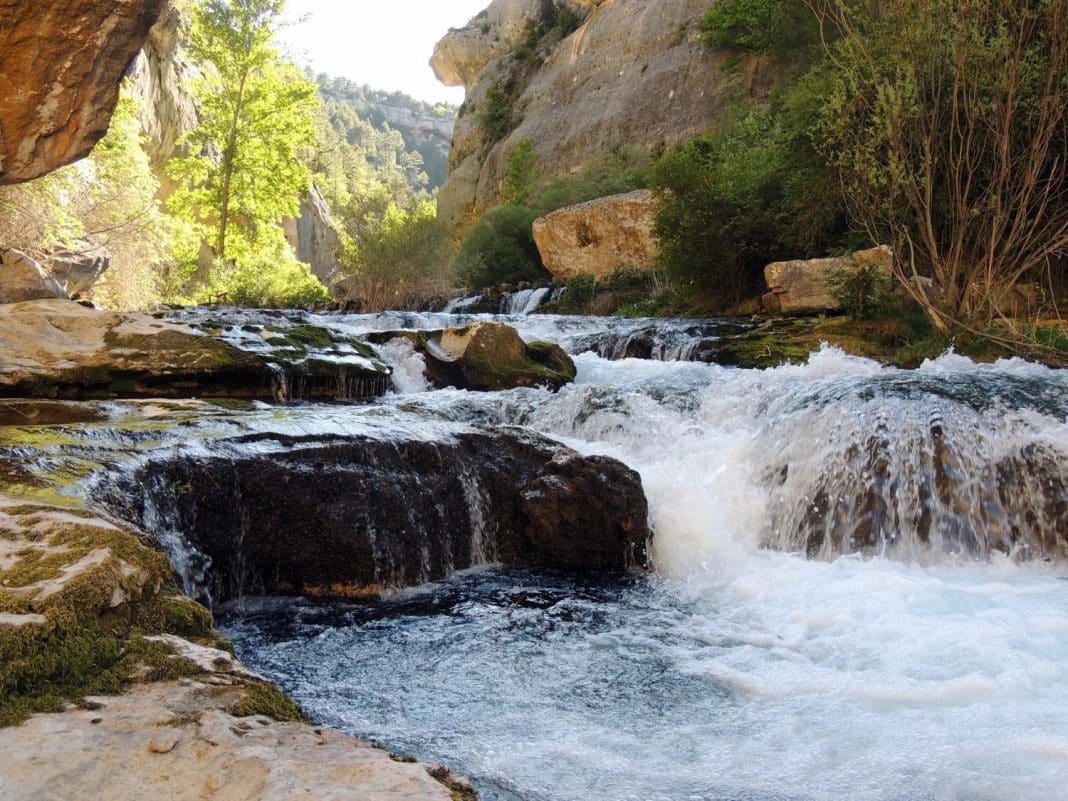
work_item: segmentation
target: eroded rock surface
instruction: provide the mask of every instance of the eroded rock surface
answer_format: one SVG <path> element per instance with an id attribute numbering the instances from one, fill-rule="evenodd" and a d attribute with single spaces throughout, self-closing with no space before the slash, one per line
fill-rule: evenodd
<path id="1" fill-rule="evenodd" d="M 6 304 L 53 298 L 68 298 L 63 288 L 39 262 L 23 252 L 16 250 L 0 251 L 0 304 Z"/>
<path id="2" fill-rule="evenodd" d="M 215 396 L 273 398 L 272 382 L 275 374 L 263 360 L 212 337 L 201 335 L 184 326 L 137 314 L 121 314 L 91 309 L 69 301 L 46 300 L 0 306 L 0 396 L 74 398 Z"/>
<path id="3" fill-rule="evenodd" d="M 107 132 L 124 74 L 165 5 L 165 0 L 8 0 L 0 4 L 0 184 L 18 183 L 36 178 L 85 156 Z"/>
<path id="4" fill-rule="evenodd" d="M 892 278 L 893 254 L 889 247 L 881 246 L 843 257 L 779 262 L 768 265 L 765 269 L 765 280 L 770 292 L 763 296 L 763 304 L 769 311 L 785 313 L 810 313 L 837 310 L 840 306 L 831 289 L 832 279 L 837 275 L 845 275 L 864 268 L 874 268 L 880 276 L 888 279 Z"/>
<path id="5" fill-rule="evenodd" d="M 727 105 L 741 94 L 763 95 L 777 79 L 778 69 L 766 59 L 749 59 L 736 71 L 723 71 L 725 60 L 736 56 L 710 51 L 699 42 L 699 21 L 708 8 L 708 0 L 619 0 L 573 3 L 584 17 L 580 28 L 553 45 L 546 61 L 523 76 L 521 90 L 510 108 L 513 125 L 501 140 L 492 142 L 482 123 L 490 89 L 506 87 L 516 68 L 513 52 L 525 38 L 529 26 L 538 24 L 546 4 L 534 0 L 497 0 L 462 29 L 450 31 L 437 46 L 432 64 L 439 78 L 449 85 L 465 85 L 468 94 L 456 124 L 450 155 L 450 175 L 438 198 L 442 218 L 453 227 L 466 227 L 497 202 L 508 159 L 520 141 L 529 138 L 540 157 L 539 168 L 548 175 L 563 175 L 617 146 L 651 149 L 706 131 L 720 121 Z"/>
<path id="6" fill-rule="evenodd" d="M 353 597 L 438 580 L 466 567 L 494 562 L 527 567 L 588 570 L 622 570 L 646 565 L 647 505 L 638 474 L 613 459 L 582 456 L 547 439 L 517 430 L 491 429 L 429 439 L 403 434 L 333 438 L 325 444 L 282 435 L 231 440 L 215 455 L 154 459 L 135 475 L 104 483 L 99 492 L 119 515 L 138 525 L 163 520 L 189 544 L 189 574 L 204 574 L 215 601 L 247 594 Z"/>
<path id="7" fill-rule="evenodd" d="M 340 276 L 339 254 L 341 247 L 340 235 L 332 220 L 328 204 L 317 187 L 313 186 L 301 202 L 299 218 L 283 222 L 283 229 L 288 242 L 293 248 L 298 259 L 310 266 L 312 272 L 326 287 L 334 287 Z"/>
<path id="8" fill-rule="evenodd" d="M 565 280 L 581 275 L 591 275 L 602 279 L 623 268 L 655 269 L 658 249 L 653 232 L 657 208 L 655 193 L 647 189 L 608 197 L 559 210 L 536 220 L 533 225 L 533 235 L 545 267 L 555 278 Z"/>

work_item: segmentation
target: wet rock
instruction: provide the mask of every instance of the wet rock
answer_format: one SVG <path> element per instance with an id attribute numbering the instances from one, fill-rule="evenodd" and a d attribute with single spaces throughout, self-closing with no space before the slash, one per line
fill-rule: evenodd
<path id="1" fill-rule="evenodd" d="M 127 0 L 123 2 L 100 2 L 96 0 L 10 0 L 0 5 L 0 74 L 3 78 L 0 93 L 0 185 L 31 180 L 87 155 L 108 130 L 123 77 L 165 4 L 164 0 Z"/>
<path id="2" fill-rule="evenodd" d="M 862 268 L 873 268 L 886 279 L 892 278 L 893 262 L 893 252 L 885 245 L 843 257 L 779 262 L 768 265 L 765 269 L 765 278 L 769 291 L 763 298 L 764 307 L 771 312 L 792 313 L 811 313 L 837 310 L 841 305 L 831 292 L 830 281 L 836 274 L 847 274 Z"/>
<path id="3" fill-rule="evenodd" d="M 0 306 L 0 396 L 78 399 L 126 397 L 206 397 L 273 398 L 274 371 L 262 359 L 209 336 L 200 335 L 185 327 L 143 315 L 104 312 L 57 299 Z"/>
<path id="4" fill-rule="evenodd" d="M 621 463 L 605 458 L 584 458 L 560 445 L 519 430 L 467 431 L 440 441 L 390 437 L 335 438 L 328 446 L 279 435 L 232 440 L 222 443 L 226 455 L 153 459 L 133 477 L 114 476 L 98 493 L 117 514 L 138 525 L 161 520 L 191 546 L 189 574 L 206 574 L 205 584 L 216 602 L 246 594 L 354 597 L 440 579 L 481 562 L 566 569 L 622 570 L 646 564 L 647 507 L 639 476 Z"/>
<path id="5" fill-rule="evenodd" d="M 26 301 L 60 298 L 66 299 L 68 296 L 62 287 L 41 264 L 26 254 L 16 250 L 0 251 L 0 304 L 20 303 Z"/>
<path id="6" fill-rule="evenodd" d="M 536 220 L 533 225 L 533 235 L 545 267 L 556 279 L 567 280 L 583 274 L 605 279 L 622 268 L 655 269 L 658 249 L 653 232 L 657 207 L 655 194 L 647 189 L 603 198 L 556 211 Z"/>
<path id="7" fill-rule="evenodd" d="M 431 383 L 440 388 L 451 387 L 479 391 L 494 391 L 526 387 L 545 387 L 555 390 L 573 381 L 577 371 L 571 358 L 557 345 L 541 342 L 525 343 L 514 329 L 502 323 L 483 322 L 465 327 L 448 329 L 409 337 L 426 358 L 426 376 Z"/>

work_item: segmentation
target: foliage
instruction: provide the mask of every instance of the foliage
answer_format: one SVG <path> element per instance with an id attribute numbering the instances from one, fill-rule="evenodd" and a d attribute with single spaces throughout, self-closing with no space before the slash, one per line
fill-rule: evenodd
<path id="1" fill-rule="evenodd" d="M 824 27 L 839 39 L 827 49 L 834 67 L 832 89 L 819 126 L 821 151 L 838 171 L 851 214 L 873 239 L 893 244 L 905 288 L 915 287 L 914 276 L 928 274 L 936 282 L 944 302 L 937 309 L 921 291 L 910 289 L 943 332 L 953 320 L 981 322 L 1008 312 L 998 304 L 1019 281 L 1035 279 L 1068 249 L 1068 173 L 1065 169 L 1068 91 L 1068 17 L 1065 0 L 916 0 L 853 5 L 836 0 L 809 0 Z"/>
<path id="2" fill-rule="evenodd" d="M 717 48 L 735 48 L 754 53 L 769 53 L 782 57 L 795 55 L 795 51 L 818 41 L 818 28 L 814 17 L 806 6 L 804 0 L 720 0 L 706 12 L 701 24 L 702 40 L 706 46 Z"/>
<path id="3" fill-rule="evenodd" d="M 566 283 L 565 291 L 558 301 L 558 311 L 562 313 L 585 313 L 595 297 L 597 286 L 596 278 L 592 275 L 580 275 L 569 279 Z"/>
<path id="4" fill-rule="evenodd" d="M 156 199 L 160 187 L 143 149 L 137 102 L 126 87 L 121 94 L 107 135 L 100 141 L 89 158 L 29 183 L 0 189 L 0 243 L 42 258 L 58 247 L 78 251 L 94 245 L 105 246 L 112 256 L 112 267 L 91 294 L 96 303 L 115 308 L 141 308 L 158 303 L 166 289 L 164 276 L 197 249 L 191 229 L 165 213 Z"/>
<path id="5" fill-rule="evenodd" d="M 842 310 L 853 319 L 860 320 L 870 319 L 887 305 L 890 288 L 890 281 L 875 265 L 857 265 L 852 269 L 844 269 L 833 271 L 827 279 L 828 288 Z"/>
<path id="6" fill-rule="evenodd" d="M 191 40 L 191 55 L 207 67 L 191 87 L 199 112 L 199 126 L 183 138 L 190 155 L 173 161 L 169 170 L 179 185 L 169 203 L 174 212 L 199 226 L 220 260 L 242 263 L 265 262 L 261 248 L 274 255 L 273 231 L 284 220 L 298 216 L 300 199 L 310 186 L 310 172 L 298 155 L 315 144 L 314 112 L 317 106 L 316 88 L 294 65 L 282 59 L 272 43 L 281 23 L 285 0 L 206 0 L 195 9 Z"/>
<path id="7" fill-rule="evenodd" d="M 660 245 L 660 266 L 683 287 L 724 308 L 760 290 L 764 266 L 775 260 L 839 248 L 849 244 L 849 228 L 831 171 L 815 152 L 810 129 L 822 103 L 823 76 L 816 70 L 767 105 L 754 107 L 723 131 L 687 140 L 653 166 L 653 183 L 665 196 L 655 229 Z"/>
<path id="8" fill-rule="evenodd" d="M 600 198 L 649 187 L 649 158 L 642 150 L 618 147 L 590 159 L 576 174 L 554 177 L 537 181 L 529 192 L 529 203 L 542 215 L 563 208 Z"/>
<path id="9" fill-rule="evenodd" d="M 478 120 L 489 142 L 494 143 L 501 140 L 516 127 L 517 121 L 514 116 L 514 106 L 518 99 L 524 84 L 515 75 L 507 79 L 495 81 L 488 87 L 480 108 Z"/>
<path id="10" fill-rule="evenodd" d="M 287 308 L 307 306 L 328 302 L 330 298 L 326 289 L 310 271 L 309 266 L 296 260 L 279 227 L 261 235 L 259 246 L 253 254 L 240 263 L 217 262 L 214 266 L 212 280 L 206 287 L 210 295 L 218 296 L 239 306 L 254 306 L 276 308 Z"/>
<path id="11" fill-rule="evenodd" d="M 536 210 L 526 206 L 502 206 L 489 212 L 471 229 L 461 247 L 457 262 L 458 275 L 464 284 L 470 287 L 485 287 L 506 283 L 517 283 L 521 281 L 544 281 L 551 278 L 543 266 L 532 233 L 533 221 L 540 215 Z"/>
<path id="12" fill-rule="evenodd" d="M 429 299 L 446 295 L 452 287 L 452 267 L 455 251 L 446 228 L 437 218 L 435 204 L 425 200 L 410 212 L 391 205 L 379 226 L 365 232 L 351 244 L 346 259 L 346 271 L 351 273 L 349 294 L 358 298 L 364 311 L 379 311 L 387 309 L 418 308 Z"/>
<path id="13" fill-rule="evenodd" d="M 509 159 L 501 194 L 501 202 L 506 205 L 522 205 L 527 202 L 539 176 L 538 167 L 539 156 L 534 149 L 532 141 L 528 139 L 522 139 L 516 146 Z"/>

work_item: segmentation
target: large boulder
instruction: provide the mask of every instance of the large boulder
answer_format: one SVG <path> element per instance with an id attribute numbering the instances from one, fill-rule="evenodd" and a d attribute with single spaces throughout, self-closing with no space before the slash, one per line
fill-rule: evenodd
<path id="1" fill-rule="evenodd" d="M 199 334 L 184 326 L 158 320 L 145 315 L 104 312 L 63 300 L 45 300 L 0 306 L 0 397 L 38 397 L 77 398 L 217 396 L 272 399 L 275 371 L 259 357 L 240 350 L 216 338 Z"/>
<path id="2" fill-rule="evenodd" d="M 392 429 L 384 416 L 381 431 L 360 436 L 332 436 L 328 443 L 274 433 L 241 437 L 215 443 L 205 455 L 162 453 L 134 474 L 116 474 L 94 492 L 119 516 L 141 527 L 161 519 L 192 548 L 184 557 L 189 576 L 200 576 L 215 602 L 250 594 L 352 597 L 438 580 L 477 564 L 492 564 L 574 570 L 625 570 L 646 565 L 647 505 L 638 473 L 607 457 L 585 457 L 548 439 L 519 429 L 450 429 L 438 434 L 433 427 Z"/>
<path id="3" fill-rule="evenodd" d="M 769 311 L 789 314 L 796 313 L 814 313 L 838 310 L 841 303 L 832 295 L 831 285 L 835 276 L 851 273 L 863 268 L 873 268 L 881 275 L 888 279 L 893 275 L 893 253 L 889 247 L 880 246 L 844 257 L 804 260 L 796 260 L 772 263 L 765 268 L 765 278 L 769 292 L 762 297 L 765 308 Z"/>
<path id="4" fill-rule="evenodd" d="M 539 342 L 525 343 L 514 329 L 502 323 L 482 322 L 469 326 L 428 332 L 379 335 L 378 340 L 400 335 L 408 337 L 425 356 L 427 380 L 439 388 L 452 387 L 477 391 L 496 391 L 525 387 L 529 388 L 544 387 L 555 390 L 573 381 L 577 373 L 574 363 L 563 349 L 552 343 Z"/>
<path id="5" fill-rule="evenodd" d="M 533 225 L 533 235 L 544 265 L 555 278 L 566 280 L 582 274 L 603 278 L 622 268 L 655 268 L 658 248 L 653 232 L 657 208 L 655 193 L 649 190 L 638 191 L 603 198 L 556 211 L 536 220 Z"/>
<path id="6" fill-rule="evenodd" d="M 18 303 L 26 301 L 69 297 L 63 288 L 40 263 L 26 254 L 16 250 L 0 251 L 0 304 Z"/>
<path id="7" fill-rule="evenodd" d="M 29 181 L 87 155 L 108 130 L 124 75 L 165 5 L 165 0 L 6 0 L 0 3 L 0 185 Z"/>

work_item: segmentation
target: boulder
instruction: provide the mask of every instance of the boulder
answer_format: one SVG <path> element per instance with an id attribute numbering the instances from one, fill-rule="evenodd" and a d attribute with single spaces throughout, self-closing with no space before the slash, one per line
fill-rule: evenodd
<path id="1" fill-rule="evenodd" d="M 470 566 L 489 563 L 568 570 L 625 570 L 646 565 L 647 506 L 639 475 L 615 459 L 583 456 L 549 439 L 515 428 L 486 429 L 391 426 L 383 415 L 380 429 L 360 436 L 331 436 L 329 443 L 278 433 L 237 437 L 214 443 L 206 454 L 163 452 L 134 474 L 114 474 L 93 493 L 119 517 L 144 528 L 161 519 L 193 548 L 184 558 L 191 575 L 206 576 L 206 589 L 217 603 L 246 594 L 356 597 L 441 579 Z"/>
<path id="2" fill-rule="evenodd" d="M 275 371 L 262 359 L 214 338 L 197 333 L 186 327 L 137 314 L 121 314 L 91 309 L 70 301 L 43 300 L 0 306 L 0 397 L 45 397 L 75 399 L 126 397 L 165 397 L 214 396 L 272 399 Z"/>
<path id="3" fill-rule="evenodd" d="M 533 235 L 544 265 L 555 278 L 565 280 L 581 275 L 591 275 L 602 279 L 623 268 L 655 269 L 658 249 L 653 230 L 657 208 L 656 195 L 648 189 L 607 197 L 559 210 L 536 220 L 533 225 Z"/>
<path id="4" fill-rule="evenodd" d="M 479 391 L 494 391 L 526 387 L 545 387 L 555 390 L 574 380 L 577 371 L 572 360 L 559 346 L 549 343 L 525 343 L 514 329 L 502 323 L 482 322 L 466 327 L 446 329 L 440 332 L 429 332 L 420 338 L 417 345 L 426 357 L 426 376 L 431 383 L 439 388 L 450 387 Z"/>
<path id="5" fill-rule="evenodd" d="M 40 263 L 20 251 L 14 250 L 0 251 L 0 304 L 8 304 L 43 299 L 68 298 L 67 294 L 61 286 Z"/>
<path id="6" fill-rule="evenodd" d="M 66 247 L 49 253 L 45 259 L 45 266 L 47 270 L 64 291 L 67 296 L 74 297 L 88 291 L 111 266 L 111 255 L 106 248 L 84 240 L 79 240 Z"/>
<path id="7" fill-rule="evenodd" d="M 0 4 L 0 185 L 31 180 L 88 155 L 96 143 L 107 133 L 124 75 L 165 5 L 163 0 L 8 0 Z"/>
<path id="8" fill-rule="evenodd" d="M 880 246 L 844 257 L 778 262 L 768 265 L 765 269 L 765 278 L 769 292 L 762 297 L 765 308 L 769 311 L 789 314 L 796 313 L 815 313 L 840 309 L 840 304 L 832 295 L 829 282 L 835 274 L 852 272 L 862 268 L 874 267 L 879 273 L 889 279 L 893 274 L 893 253 L 888 246 Z"/>

